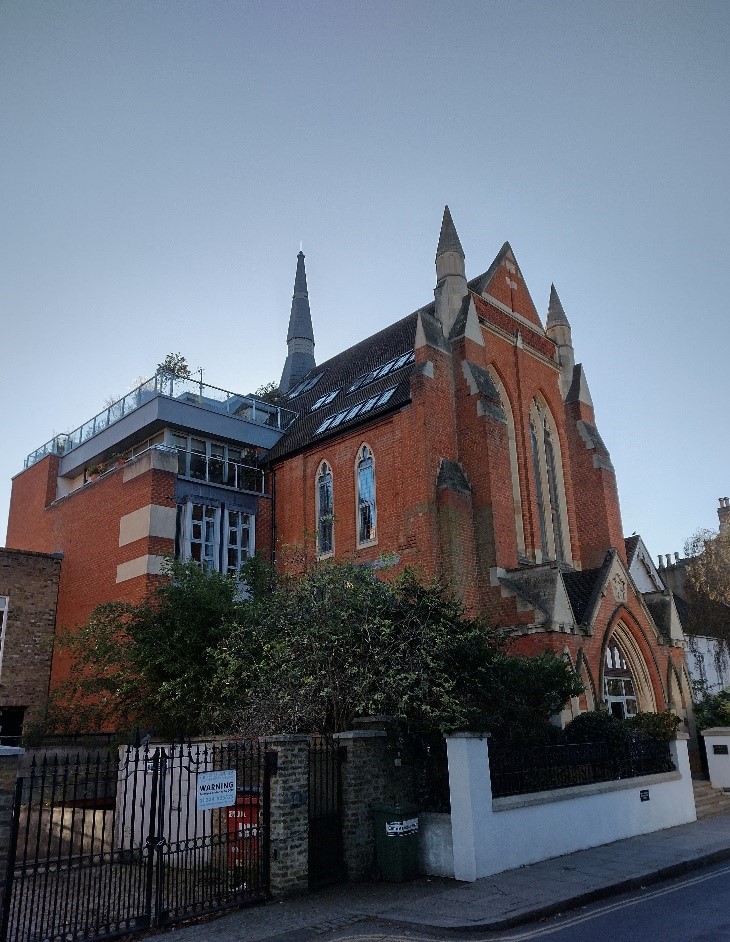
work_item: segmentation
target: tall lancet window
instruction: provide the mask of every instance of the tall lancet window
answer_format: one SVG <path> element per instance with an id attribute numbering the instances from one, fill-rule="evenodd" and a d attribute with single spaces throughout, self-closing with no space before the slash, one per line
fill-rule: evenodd
<path id="1" fill-rule="evenodd" d="M 543 490 L 542 472 L 540 458 L 540 451 L 538 443 L 538 438 L 535 424 L 532 420 L 530 423 L 530 436 L 535 480 L 536 496 L 536 501 L 540 535 L 541 550 L 543 559 L 548 558 L 548 549 Z"/>
<path id="2" fill-rule="evenodd" d="M 556 559 L 564 560 L 564 553 L 562 531 L 562 526 L 560 518 L 560 508 L 555 455 L 550 428 L 545 420 L 543 428 L 545 453 L 549 494 L 555 553 Z"/>
<path id="3" fill-rule="evenodd" d="M 323 462 L 320 467 L 317 478 L 316 502 L 317 524 L 317 552 L 320 557 L 332 554 L 334 550 L 334 541 L 333 526 L 334 522 L 333 505 L 333 478 L 331 470 L 327 462 Z"/>
<path id="4" fill-rule="evenodd" d="M 510 400 L 503 383 L 495 368 L 491 366 L 487 368 L 498 392 L 502 409 L 505 415 L 508 440 L 510 470 L 517 551 L 520 556 L 524 556 L 526 552 L 525 545 L 519 466 L 517 452 L 517 443 L 514 416 Z"/>
<path id="5" fill-rule="evenodd" d="M 357 508 L 357 541 L 359 546 L 374 543 L 377 537 L 376 520 L 377 515 L 376 508 L 375 473 L 373 456 L 368 446 L 363 444 L 358 453 L 356 468 L 357 490 L 356 498 Z"/>
<path id="6" fill-rule="evenodd" d="M 555 423 L 545 402 L 534 399 L 530 413 L 530 436 L 535 482 L 535 499 L 540 535 L 540 549 L 543 559 L 568 560 L 570 555 L 564 482 L 559 440 Z"/>

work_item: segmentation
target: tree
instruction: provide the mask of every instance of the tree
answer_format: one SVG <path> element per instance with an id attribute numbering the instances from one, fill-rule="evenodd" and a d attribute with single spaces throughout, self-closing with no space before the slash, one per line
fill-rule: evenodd
<path id="1" fill-rule="evenodd" d="M 262 400 L 271 404 L 279 406 L 284 404 L 286 400 L 285 395 L 280 392 L 278 384 L 273 380 L 258 387 L 254 393 L 255 396 Z"/>
<path id="2" fill-rule="evenodd" d="M 699 530 L 685 545 L 685 553 L 689 558 L 686 569 L 685 599 L 688 611 L 688 630 L 691 634 L 715 637 L 726 645 L 730 644 L 730 532 L 715 533 L 708 530 Z"/>
<path id="3" fill-rule="evenodd" d="M 91 731 L 103 728 L 131 729 L 138 724 L 167 735 L 200 733 L 211 721 L 210 681 L 214 666 L 213 652 L 232 627 L 239 607 L 237 582 L 228 576 L 202 568 L 194 563 L 170 562 L 169 579 L 159 585 L 149 600 L 137 605 L 115 602 L 96 607 L 85 627 L 64 637 L 62 643 L 72 657 L 71 678 L 56 696 L 57 725 L 76 731 Z"/>
<path id="4" fill-rule="evenodd" d="M 411 731 L 428 734 L 466 728 L 492 731 L 504 737 L 542 725 L 583 687 L 565 662 L 549 653 L 534 658 L 508 657 L 498 636 L 481 621 L 467 618 L 459 601 L 448 588 L 435 582 L 424 586 L 408 570 L 391 584 L 378 580 L 370 568 L 341 562 L 317 566 L 300 577 L 276 580 L 254 595 L 244 608 L 238 626 L 217 651 L 216 698 L 228 723 L 243 732 L 298 731 L 331 732 L 349 728 L 358 715 L 387 714 L 403 718 Z"/>
<path id="5" fill-rule="evenodd" d="M 179 353 L 172 352 L 167 354 L 164 360 L 157 365 L 157 372 L 167 374 L 174 377 L 181 378 L 191 378 L 191 371 L 186 359 L 183 355 Z"/>
<path id="6" fill-rule="evenodd" d="M 170 563 L 170 579 L 159 586 L 149 600 L 138 605 L 117 602 L 98 607 L 81 631 L 64 639 L 73 661 L 72 676 L 58 699 L 64 728 L 79 731 L 141 725 L 165 736 L 218 730 L 227 733 L 330 732 L 348 729 L 357 716 L 383 714 L 399 717 L 411 732 L 426 737 L 456 729 L 488 730 L 503 739 L 527 738 L 583 688 L 565 661 L 549 653 L 531 658 L 508 656 L 498 635 L 479 620 L 467 618 L 460 602 L 449 588 L 437 583 L 423 584 L 408 570 L 391 584 L 379 579 L 369 567 L 345 563 L 322 564 L 299 577 L 281 576 L 255 556 L 243 570 L 250 598 L 242 599 L 239 583 L 225 575 L 203 569 L 194 563 Z"/>

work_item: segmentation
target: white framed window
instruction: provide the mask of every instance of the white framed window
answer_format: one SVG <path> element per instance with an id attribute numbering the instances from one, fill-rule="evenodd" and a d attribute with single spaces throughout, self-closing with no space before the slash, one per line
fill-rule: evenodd
<path id="1" fill-rule="evenodd" d="M 0 675 L 2 674 L 3 658 L 6 630 L 8 608 L 9 604 L 9 596 L 0 596 Z"/>
<path id="2" fill-rule="evenodd" d="M 244 563 L 252 554 L 252 549 L 255 544 L 254 533 L 254 525 L 255 519 L 253 515 L 236 510 L 226 510 L 225 515 L 226 520 L 225 525 L 226 542 L 225 553 L 225 571 L 230 575 L 234 575 L 239 572 Z"/>
<path id="3" fill-rule="evenodd" d="M 606 647 L 604 669 L 604 697 L 608 710 L 614 715 L 622 719 L 635 715 L 639 711 L 637 694 L 634 679 L 627 658 L 616 640 L 612 639 Z"/>
<path id="4" fill-rule="evenodd" d="M 215 505 L 203 502 L 188 501 L 178 506 L 178 517 L 176 547 L 176 557 L 184 561 L 193 560 L 205 568 L 233 575 L 239 572 L 244 563 L 255 552 L 255 515 L 235 508 Z"/>
<path id="5" fill-rule="evenodd" d="M 364 443 L 358 451 L 355 470 L 356 476 L 356 506 L 357 546 L 363 546 L 372 544 L 377 541 L 377 519 L 375 473 L 374 459 L 371 449 Z"/>
<path id="6" fill-rule="evenodd" d="M 320 465 L 317 476 L 316 487 L 317 548 L 317 553 L 319 557 L 331 556 L 334 551 L 334 521 L 333 478 L 331 469 L 326 461 Z"/>

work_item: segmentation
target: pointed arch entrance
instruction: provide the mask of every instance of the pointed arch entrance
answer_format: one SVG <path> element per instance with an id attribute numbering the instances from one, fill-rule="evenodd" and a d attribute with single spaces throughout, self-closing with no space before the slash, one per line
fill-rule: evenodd
<path id="1" fill-rule="evenodd" d="M 621 718 L 627 718 L 639 712 L 657 712 L 656 700 L 649 670 L 638 643 L 626 625 L 619 621 L 609 635 L 605 644 L 603 664 L 603 693 L 604 701 L 609 712 Z"/>

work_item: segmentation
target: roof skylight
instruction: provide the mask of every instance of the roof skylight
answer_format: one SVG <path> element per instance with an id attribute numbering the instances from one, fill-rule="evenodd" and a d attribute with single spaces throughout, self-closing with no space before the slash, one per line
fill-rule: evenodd
<path id="1" fill-rule="evenodd" d="M 415 357 L 414 351 L 411 350 L 364 374 L 354 381 L 347 392 L 353 392 L 396 370 L 414 361 Z"/>
<path id="2" fill-rule="evenodd" d="M 312 389 L 324 374 L 320 373 L 307 379 L 297 385 L 287 394 L 287 399 L 290 400 Z"/>
<path id="3" fill-rule="evenodd" d="M 341 387 L 338 387 L 317 399 L 311 407 L 311 411 L 314 411 L 321 407 L 330 403 L 337 395 L 341 391 Z"/>
<path id="4" fill-rule="evenodd" d="M 395 392 L 397 386 L 393 386 L 381 393 L 351 407 L 326 418 L 316 430 L 314 434 L 318 434 L 336 427 L 344 422 L 348 422 L 357 416 L 370 411 L 378 406 L 383 405 L 388 402 Z"/>

